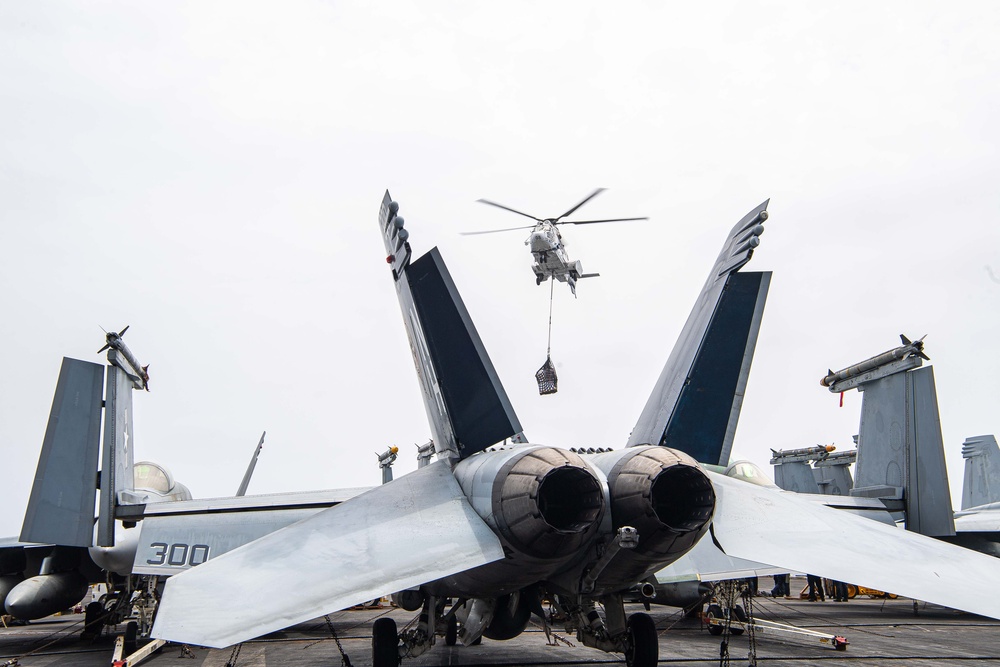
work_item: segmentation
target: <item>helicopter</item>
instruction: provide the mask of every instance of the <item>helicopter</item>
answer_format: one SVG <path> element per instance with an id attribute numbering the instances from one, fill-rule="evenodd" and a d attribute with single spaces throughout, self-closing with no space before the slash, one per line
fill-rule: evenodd
<path id="1" fill-rule="evenodd" d="M 539 218 L 486 199 L 479 199 L 478 202 L 506 210 L 535 220 L 536 224 L 529 226 L 461 233 L 465 235 L 474 235 L 526 229 L 532 229 L 531 233 L 524 243 L 529 247 L 534 260 L 531 268 L 535 276 L 537 285 L 551 278 L 568 284 L 574 296 L 576 296 L 576 281 L 582 278 L 597 277 L 598 273 L 583 273 L 581 262 L 570 259 L 558 226 L 565 224 L 590 224 L 610 222 L 648 220 L 644 217 L 574 221 L 563 220 L 606 189 L 598 188 L 593 192 L 563 214 L 555 218 Z"/>

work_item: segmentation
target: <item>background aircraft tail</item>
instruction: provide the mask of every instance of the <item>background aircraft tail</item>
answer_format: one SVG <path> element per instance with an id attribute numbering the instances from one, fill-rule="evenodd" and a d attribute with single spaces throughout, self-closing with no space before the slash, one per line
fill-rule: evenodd
<path id="1" fill-rule="evenodd" d="M 31 492 L 20 536 L 22 542 L 88 547 L 93 543 L 94 517 L 98 466 L 104 369 L 101 365 L 64 357 L 62 364 Z"/>
<path id="2" fill-rule="evenodd" d="M 112 547 L 115 543 L 115 520 L 116 506 L 134 501 L 129 495 L 134 489 L 134 440 L 132 390 L 135 386 L 133 377 L 117 365 L 109 364 L 106 386 L 103 453 L 100 477 L 100 509 L 98 515 L 97 546 Z"/>
<path id="3" fill-rule="evenodd" d="M 407 233 L 397 205 L 386 191 L 379 214 L 379 222 L 420 383 L 436 451 L 454 458 L 464 458 L 509 437 L 521 435 L 521 426 L 476 329 L 439 252 L 436 247 L 413 262 Z"/>
<path id="4" fill-rule="evenodd" d="M 964 510 L 986 504 L 1000 502 L 1000 448 L 995 437 L 991 435 L 968 437 L 962 446 L 962 454 L 965 459 L 965 470 L 961 509 Z"/>
<path id="5" fill-rule="evenodd" d="M 908 530 L 935 537 L 955 535 L 950 491 L 946 472 L 944 452 L 933 367 L 926 366 L 912 370 L 898 372 L 864 383 L 854 486 L 851 495 L 901 501 Z"/>
<path id="6" fill-rule="evenodd" d="M 771 277 L 771 272 L 738 272 L 750 259 L 759 243 L 767 213 L 768 200 L 749 212 L 731 231 L 693 308 L 629 439 L 628 446 L 663 445 L 685 452 L 703 463 L 722 465 L 728 464 Z"/>

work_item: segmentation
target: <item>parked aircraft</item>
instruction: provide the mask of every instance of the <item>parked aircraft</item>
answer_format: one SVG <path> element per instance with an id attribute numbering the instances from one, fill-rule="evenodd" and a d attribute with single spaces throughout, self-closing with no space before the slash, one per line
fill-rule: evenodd
<path id="1" fill-rule="evenodd" d="M 393 665 L 430 649 L 438 633 L 462 625 L 456 636 L 466 645 L 483 636 L 501 640 L 521 633 L 543 592 L 565 612 L 583 644 L 624 655 L 628 665 L 651 665 L 657 662 L 658 641 L 649 616 L 639 613 L 626 618 L 620 592 L 684 555 L 708 532 L 725 553 L 789 570 L 807 571 L 999 618 L 1000 602 L 962 585 L 972 577 L 983 587 L 1000 586 L 1000 573 L 988 557 L 702 469 L 690 456 L 662 446 L 664 424 L 687 425 L 670 417 L 679 402 L 670 361 L 626 448 L 592 455 L 529 443 L 494 445 L 512 437 L 524 441 L 521 426 L 437 248 L 411 262 L 411 249 L 395 204 L 386 192 L 378 217 L 419 378 L 436 454 L 433 463 L 178 574 L 167 581 L 152 636 L 220 648 L 392 592 L 406 591 L 410 606 L 423 609 L 418 625 L 399 634 L 392 619 L 379 618 L 374 627 L 373 661 L 376 666 Z M 729 235 L 692 316 L 671 358 L 693 359 L 728 279 L 750 258 L 766 202 L 742 219 Z"/>
<path id="2" fill-rule="evenodd" d="M 848 502 L 881 503 L 889 521 L 900 520 L 907 529 L 996 556 L 1000 556 L 1000 450 L 994 436 L 969 437 L 963 444 L 962 453 L 966 461 L 961 510 L 953 513 L 933 368 L 922 363 L 930 358 L 924 353 L 923 339 L 912 341 L 901 334 L 902 345 L 836 372 L 829 371 L 819 382 L 834 394 L 856 388 L 863 393 L 856 452 L 844 452 L 856 458 L 854 479 L 844 474 L 840 491 L 849 495 L 833 498 L 827 495 L 813 496 L 821 501 L 829 499 L 838 504 Z M 790 475 L 782 475 L 784 486 L 806 487 L 815 470 L 793 461 Z"/>

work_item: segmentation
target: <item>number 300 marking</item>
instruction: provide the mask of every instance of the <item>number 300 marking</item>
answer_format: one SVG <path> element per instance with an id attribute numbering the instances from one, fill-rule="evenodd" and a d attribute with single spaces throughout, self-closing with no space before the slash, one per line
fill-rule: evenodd
<path id="1" fill-rule="evenodd" d="M 153 559 L 147 559 L 146 563 L 150 565 L 189 566 L 195 566 L 203 563 L 208 560 L 210 547 L 203 544 L 196 544 L 192 546 L 182 543 L 169 544 L 160 542 L 150 543 L 150 548 L 154 549 Z"/>

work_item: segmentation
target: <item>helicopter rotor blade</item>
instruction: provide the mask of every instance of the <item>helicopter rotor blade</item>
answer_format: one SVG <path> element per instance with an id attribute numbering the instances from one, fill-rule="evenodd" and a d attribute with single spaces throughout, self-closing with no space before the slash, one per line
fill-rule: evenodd
<path id="1" fill-rule="evenodd" d="M 597 189 L 573 207 L 567 211 L 557 218 L 555 218 L 555 221 L 560 221 L 561 219 L 570 215 L 583 205 L 605 190 L 605 188 L 597 188 Z"/>
<path id="2" fill-rule="evenodd" d="M 536 221 L 537 222 L 542 222 L 541 219 L 511 208 L 501 204 L 484 199 L 478 199 L 477 202 L 482 203 L 506 210 L 522 216 L 527 217 Z"/>
<path id="3" fill-rule="evenodd" d="M 610 222 L 633 221 L 648 220 L 648 217 L 636 217 L 634 218 L 610 219 L 575 221 L 561 221 L 554 224 L 589 224 Z"/>
<path id="4" fill-rule="evenodd" d="M 531 229 L 535 228 L 534 224 L 529 226 L 524 226 L 511 228 L 488 230 L 482 231 L 464 232 L 460 232 L 461 235 L 473 235 L 486 234 L 516 230 Z"/>

